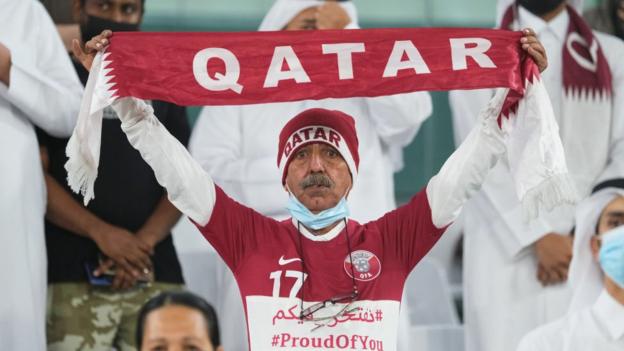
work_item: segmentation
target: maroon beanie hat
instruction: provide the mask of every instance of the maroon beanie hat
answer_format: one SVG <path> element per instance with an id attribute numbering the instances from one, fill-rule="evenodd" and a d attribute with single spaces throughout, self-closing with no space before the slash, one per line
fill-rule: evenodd
<path id="1" fill-rule="evenodd" d="M 338 110 L 330 110 L 319 108 L 312 108 L 299 113 L 284 126 L 279 136 L 277 163 L 282 175 L 282 184 L 285 184 L 288 167 L 292 157 L 300 147 L 313 143 L 325 143 L 335 148 L 345 160 L 349 168 L 353 181 L 355 181 L 359 164 L 358 142 L 354 118 Z"/>

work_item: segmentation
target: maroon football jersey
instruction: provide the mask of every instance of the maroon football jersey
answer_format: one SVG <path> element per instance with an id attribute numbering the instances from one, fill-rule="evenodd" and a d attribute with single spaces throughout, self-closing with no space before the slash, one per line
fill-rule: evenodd
<path id="1" fill-rule="evenodd" d="M 260 214 L 232 200 L 220 188 L 216 187 L 216 202 L 209 222 L 199 230 L 219 253 L 236 277 L 246 311 L 250 348 L 254 350 L 316 350 L 320 349 L 361 350 L 396 350 L 399 310 L 403 287 L 408 274 L 439 239 L 445 228 L 436 228 L 432 222 L 431 213 L 425 190 L 420 191 L 410 202 L 376 220 L 362 225 L 352 220 L 330 233 L 315 237 L 291 219 L 280 222 Z M 360 294 L 341 315 L 321 321 L 299 320 L 303 295 L 303 309 L 321 301 L 350 294 L 353 290 L 352 271 Z M 331 317 L 342 310 L 349 301 L 318 310 L 311 318 Z M 347 234 L 352 252 L 352 260 L 349 260 Z"/>

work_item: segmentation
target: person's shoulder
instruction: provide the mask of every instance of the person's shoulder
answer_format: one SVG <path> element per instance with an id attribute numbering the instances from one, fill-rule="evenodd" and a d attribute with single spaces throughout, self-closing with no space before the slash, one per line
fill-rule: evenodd
<path id="1" fill-rule="evenodd" d="M 622 50 L 624 47 L 624 41 L 616 36 L 608 33 L 596 30 L 593 30 L 593 33 L 598 40 L 599 44 L 603 47 L 604 50 Z"/>
<path id="2" fill-rule="evenodd" d="M 579 326 L 579 322 L 586 318 L 587 310 L 570 313 L 559 319 L 539 327 L 528 333 L 521 341 L 518 351 L 551 351 L 562 350 L 566 342 L 572 337 L 577 336 L 579 331 L 575 330 Z"/>
<path id="3" fill-rule="evenodd" d="M 616 36 L 606 33 L 594 30 L 593 32 L 605 54 L 608 58 L 612 58 L 617 60 L 619 63 L 624 53 L 624 41 Z"/>
<path id="4" fill-rule="evenodd" d="M 559 344 L 557 337 L 562 326 L 562 321 L 559 320 L 554 322 L 541 326 L 533 330 L 523 337 L 518 347 L 517 351 L 545 351 L 550 350 L 554 351 L 558 349 L 554 346 Z"/>

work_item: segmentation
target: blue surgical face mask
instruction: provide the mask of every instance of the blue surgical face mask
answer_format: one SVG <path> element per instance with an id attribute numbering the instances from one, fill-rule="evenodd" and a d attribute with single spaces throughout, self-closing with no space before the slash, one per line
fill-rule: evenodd
<path id="1" fill-rule="evenodd" d="M 599 256 L 600 264 L 605 274 L 619 286 L 624 289 L 624 226 L 620 226 L 605 233 L 603 238 Z"/>
<path id="2" fill-rule="evenodd" d="M 309 229 L 318 230 L 324 228 L 340 220 L 348 217 L 349 212 L 346 200 L 346 196 L 343 196 L 336 206 L 322 211 L 317 214 L 313 213 L 298 200 L 293 194 L 289 192 L 289 198 L 287 208 L 293 218 L 297 220 Z"/>

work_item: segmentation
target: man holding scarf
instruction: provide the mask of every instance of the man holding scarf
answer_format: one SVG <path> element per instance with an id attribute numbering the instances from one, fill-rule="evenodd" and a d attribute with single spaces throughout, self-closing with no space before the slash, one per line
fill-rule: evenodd
<path id="1" fill-rule="evenodd" d="M 574 243 L 574 254 L 570 269 L 570 282 L 573 289 L 572 303 L 566 316 L 556 321 L 541 327 L 524 337 L 517 351 L 583 351 L 587 350 L 616 351 L 624 349 L 624 178 L 607 180 L 595 187 L 591 196 L 578 206 Z"/>
<path id="2" fill-rule="evenodd" d="M 193 156 L 223 189 L 236 200 L 268 216 L 278 219 L 283 219 L 289 216 L 285 206 L 289 197 L 281 189 L 278 170 L 270 164 L 278 154 L 273 144 L 267 144 L 265 140 L 277 139 L 279 131 L 293 116 L 306 109 L 317 107 L 338 109 L 354 117 L 356 121 L 362 159 L 359 169 L 358 181 L 350 193 L 349 204 L 351 218 L 364 223 L 377 218 L 395 208 L 393 174 L 402 167 L 402 148 L 410 143 L 422 123 L 431 113 L 432 108 L 430 96 L 425 92 L 367 98 L 327 99 L 237 106 L 209 106 L 203 108 L 192 135 L 189 148 Z M 351 1 L 277 0 L 260 25 L 259 31 L 281 30 L 350 29 L 359 28 L 355 4 Z M 244 322 L 244 312 L 237 286 L 229 269 L 221 262 L 220 271 L 221 287 L 217 307 L 221 315 L 226 315 L 221 324 L 225 348 L 241 350 L 246 347 L 245 339 L 241 338 L 240 324 Z M 409 315 L 402 312 L 401 351 L 408 351 Z M 404 302 L 400 308 L 404 311 L 407 307 Z"/>
<path id="3" fill-rule="evenodd" d="M 303 111 L 289 121 L 279 133 L 277 162 L 283 188 L 289 194 L 288 209 L 293 218 L 282 221 L 274 220 L 236 202 L 226 195 L 177 140 L 162 127 L 149 106 L 136 98 L 120 98 L 113 103 L 130 142 L 151 166 L 158 180 L 167 190 L 172 203 L 191 218 L 233 271 L 245 302 L 250 345 L 252 350 L 337 348 L 395 350 L 400 301 L 406 276 L 436 242 L 449 224 L 456 218 L 464 203 L 480 186 L 491 167 L 506 153 L 506 139 L 514 137 L 514 133 L 506 134 L 499 125 L 499 116 L 508 91 L 502 88 L 482 112 L 480 122 L 460 148 L 449 158 L 440 171 L 409 203 L 364 225 L 348 219 L 347 197 L 357 178 L 360 160 L 354 119 L 341 111 L 316 108 Z M 106 32 L 87 43 L 87 49 L 74 51 L 86 67 L 91 67 L 97 50 L 104 50 L 109 42 L 110 32 Z M 520 47 L 535 59 L 541 71 L 546 67 L 545 52 L 530 30 L 526 30 Z M 538 119 L 553 117 L 541 84 L 532 84 L 539 102 L 530 104 L 532 116 Z"/>
<path id="4" fill-rule="evenodd" d="M 48 257 L 48 287 L 49 291 L 47 325 L 48 350 L 109 349 L 113 347 L 121 351 L 134 350 L 134 333 L 138 311 L 145 301 L 163 291 L 182 288 L 183 277 L 171 236 L 170 230 L 180 217 L 179 211 L 170 203 L 149 167 L 132 147 L 119 127 L 120 123 L 111 107 L 104 111 L 105 118 L 102 122 L 102 136 L 106 143 L 102 150 L 100 165 L 100 177 L 95 185 L 103 195 L 85 207 L 67 185 L 67 172 L 63 167 L 67 159 L 65 150 L 68 140 L 40 133 L 40 143 L 43 151 L 48 199 L 45 228 Z M 74 5 L 74 17 L 79 21 L 82 40 L 90 39 L 105 29 L 120 31 L 138 31 L 144 12 L 144 0 L 75 0 Z M 173 136 L 185 144 L 190 134 L 185 108 L 161 101 L 152 101 L 152 105 L 162 123 Z M 89 74 L 78 61 L 74 60 L 74 66 L 84 84 Z"/>
<path id="5" fill-rule="evenodd" d="M 530 223 L 523 220 L 519 201 L 514 193 L 507 166 L 499 164 L 484 184 L 483 190 L 466 205 L 464 232 L 465 236 L 464 265 L 466 343 L 468 351 L 494 351 L 515 349 L 521 338 L 532 329 L 560 317 L 568 305 L 569 293 L 564 284 L 572 254 L 572 240 L 570 234 L 574 226 L 574 206 L 562 206 Z M 579 196 L 584 198 L 607 171 L 622 175 L 624 171 L 624 69 L 620 59 L 624 54 L 624 43 L 614 37 L 592 31 L 579 15 L 580 2 L 523 0 L 516 3 L 500 0 L 499 5 L 499 22 L 502 28 L 534 27 L 547 51 L 550 65 L 542 77 L 555 113 L 569 168 Z M 451 98 L 455 126 L 460 140 L 473 124 L 479 105 L 491 97 L 491 91 L 453 91 Z M 491 282 L 496 282 L 497 289 L 492 289 Z"/>

